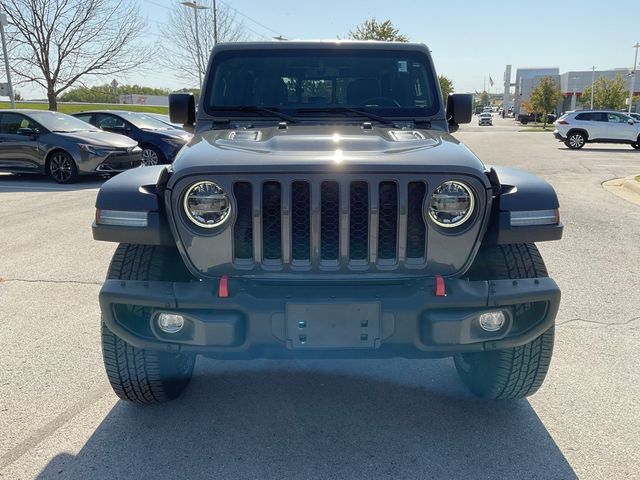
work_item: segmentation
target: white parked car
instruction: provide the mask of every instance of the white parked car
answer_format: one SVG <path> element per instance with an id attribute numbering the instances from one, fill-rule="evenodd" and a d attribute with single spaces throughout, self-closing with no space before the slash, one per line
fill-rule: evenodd
<path id="1" fill-rule="evenodd" d="M 627 114 L 613 111 L 591 110 L 569 112 L 563 115 L 555 122 L 556 128 L 554 134 L 557 139 L 563 142 L 571 149 L 580 149 L 587 143 L 619 143 L 628 144 L 636 149 L 640 149 L 640 124 Z"/>
<path id="2" fill-rule="evenodd" d="M 483 125 L 492 125 L 492 117 L 491 113 L 484 112 L 479 115 L 478 120 L 478 125 L 482 126 Z"/>

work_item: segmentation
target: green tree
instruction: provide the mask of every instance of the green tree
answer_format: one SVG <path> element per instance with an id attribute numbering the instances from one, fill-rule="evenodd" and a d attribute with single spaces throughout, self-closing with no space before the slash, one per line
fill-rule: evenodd
<path id="1" fill-rule="evenodd" d="M 489 104 L 489 95 L 487 91 L 483 91 L 481 95 L 480 100 L 481 105 L 486 106 L 490 105 Z"/>
<path id="2" fill-rule="evenodd" d="M 602 76 L 597 78 L 594 83 L 594 108 L 619 110 L 624 108 L 628 97 L 628 91 L 623 77 L 619 74 L 613 79 L 608 79 Z M 591 86 L 589 86 L 582 92 L 581 103 L 584 105 L 590 105 L 591 95 Z"/>
<path id="3" fill-rule="evenodd" d="M 546 130 L 547 118 L 547 114 L 555 110 L 562 96 L 560 89 L 552 77 L 544 77 L 536 87 L 532 89 L 530 102 L 534 110 L 542 115 L 543 127 Z"/>
<path id="4" fill-rule="evenodd" d="M 444 75 L 440 75 L 438 78 L 443 99 L 444 105 L 446 105 L 448 97 L 454 90 L 454 86 L 453 81 Z"/>
<path id="5" fill-rule="evenodd" d="M 385 41 L 406 42 L 410 41 L 408 37 L 400 33 L 398 29 L 394 27 L 393 23 L 388 19 L 381 23 L 379 23 L 374 16 L 372 19 L 366 20 L 360 25 L 356 27 L 355 31 L 349 31 L 348 38 L 355 40 L 374 40 Z"/>

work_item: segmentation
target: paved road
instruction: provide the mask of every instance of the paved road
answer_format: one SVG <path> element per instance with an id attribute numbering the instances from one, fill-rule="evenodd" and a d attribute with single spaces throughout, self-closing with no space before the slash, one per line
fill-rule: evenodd
<path id="1" fill-rule="evenodd" d="M 116 400 L 105 380 L 99 351 L 97 294 L 114 245 L 92 242 L 89 228 L 98 181 L 86 181 L 73 188 L 62 188 L 45 181 L 0 176 L 0 460 L 0 478 L 83 479 L 122 478 L 318 478 L 460 478 L 619 479 L 640 478 L 640 379 L 637 354 L 640 343 L 639 269 L 640 207 L 615 196 L 600 187 L 604 180 L 640 172 L 640 154 L 627 147 L 589 146 L 581 151 L 568 151 L 548 134 L 519 132 L 511 120 L 496 119 L 496 127 L 465 126 L 457 135 L 487 162 L 520 167 L 541 174 L 559 190 L 566 229 L 564 241 L 540 245 L 551 274 L 564 289 L 554 359 L 545 385 L 532 399 L 510 403 L 489 403 L 472 398 L 457 379 L 451 360 L 331 361 L 267 361 L 221 362 L 199 359 L 193 383 L 181 399 L 163 406 L 140 408 Z"/>

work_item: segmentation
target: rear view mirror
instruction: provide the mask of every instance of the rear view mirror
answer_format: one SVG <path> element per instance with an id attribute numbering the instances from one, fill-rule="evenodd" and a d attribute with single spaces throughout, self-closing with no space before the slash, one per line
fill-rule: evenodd
<path id="1" fill-rule="evenodd" d="M 455 132 L 460 124 L 470 123 L 473 115 L 472 109 L 473 103 L 473 99 L 471 94 L 453 94 L 448 96 L 446 114 L 450 132 Z"/>
<path id="2" fill-rule="evenodd" d="M 193 93 L 173 93 L 169 95 L 169 114 L 171 122 L 183 125 L 184 129 L 188 131 L 192 131 L 195 123 L 195 116 L 196 112 L 195 107 L 195 99 Z"/>

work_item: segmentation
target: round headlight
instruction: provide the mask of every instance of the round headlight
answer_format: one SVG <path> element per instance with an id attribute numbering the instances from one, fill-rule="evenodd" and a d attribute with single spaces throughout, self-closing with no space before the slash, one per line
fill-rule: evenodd
<path id="1" fill-rule="evenodd" d="M 432 195 L 429 203 L 428 214 L 432 221 L 438 225 L 445 228 L 453 228 L 461 225 L 469 219 L 473 213 L 474 203 L 474 197 L 471 189 L 462 182 L 454 181 L 446 181 L 437 187 Z"/>
<path id="2" fill-rule="evenodd" d="M 231 212 L 231 204 L 228 196 L 220 186 L 213 182 L 207 181 L 204 181 L 193 184 L 187 191 L 184 197 L 184 207 L 186 215 L 192 222 L 200 227 L 207 228 L 214 228 L 219 226 L 225 222 L 229 217 Z"/>

